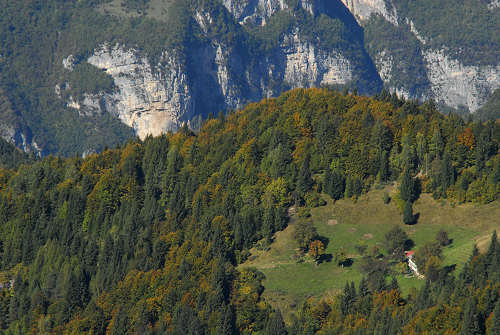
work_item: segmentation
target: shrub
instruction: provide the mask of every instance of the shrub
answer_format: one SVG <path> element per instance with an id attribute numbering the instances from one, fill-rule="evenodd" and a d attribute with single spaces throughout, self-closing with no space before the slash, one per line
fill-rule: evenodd
<path id="1" fill-rule="evenodd" d="M 384 203 L 385 204 L 389 204 L 391 200 L 391 198 L 387 192 L 384 192 L 383 197 L 382 195 L 382 199 Z"/>
<path id="2" fill-rule="evenodd" d="M 299 208 L 298 213 L 299 218 L 307 218 L 311 216 L 310 211 L 310 209 L 306 207 L 301 207 L 303 208 Z"/>

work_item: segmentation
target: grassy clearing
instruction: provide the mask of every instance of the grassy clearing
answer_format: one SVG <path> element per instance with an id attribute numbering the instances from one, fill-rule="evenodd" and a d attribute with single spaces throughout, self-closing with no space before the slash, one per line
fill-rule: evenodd
<path id="1" fill-rule="evenodd" d="M 144 15 L 133 10 L 128 10 L 122 5 L 124 1 L 122 0 L 114 0 L 98 7 L 97 10 L 102 14 L 108 14 L 119 17 L 128 18 L 135 18 Z M 151 0 L 148 4 L 146 12 L 144 13 L 146 17 L 157 20 L 166 22 L 167 14 L 169 7 L 173 2 L 173 0 Z"/>
<path id="2" fill-rule="evenodd" d="M 335 203 L 328 198 L 328 205 L 311 210 L 312 219 L 320 236 L 327 238 L 329 242 L 326 249 L 326 254 L 331 254 L 342 247 L 353 260 L 353 266 L 342 268 L 331 262 L 325 262 L 316 267 L 312 261 L 297 263 L 292 257 L 296 252 L 297 245 L 292 237 L 294 228 L 295 218 L 285 230 L 276 234 L 274 242 L 268 251 L 251 250 L 252 257 L 240 267 L 256 267 L 266 275 L 264 297 L 274 306 L 279 308 L 286 314 L 295 309 L 307 298 L 335 294 L 344 287 L 347 281 L 359 282 L 362 276 L 358 268 L 357 263 L 361 256 L 356 249 L 356 245 L 376 246 L 384 252 L 384 235 L 395 225 L 402 227 L 414 242 L 416 248 L 428 241 L 433 241 L 437 232 L 443 228 L 454 242 L 443 250 L 444 265 L 457 264 L 458 271 L 469 256 L 475 243 L 481 248 L 487 247 L 491 232 L 495 229 L 500 230 L 500 202 L 484 205 L 467 204 L 453 207 L 445 202 L 435 201 L 429 194 L 423 194 L 415 204 L 414 211 L 420 215 L 418 225 L 406 226 L 401 223 L 401 215 L 396 205 L 392 202 L 386 205 L 382 201 L 383 192 L 394 193 L 394 186 L 389 186 L 384 189 L 371 191 L 356 201 L 350 200 L 341 200 Z M 405 295 L 413 287 L 420 287 L 424 280 L 396 276 Z"/>

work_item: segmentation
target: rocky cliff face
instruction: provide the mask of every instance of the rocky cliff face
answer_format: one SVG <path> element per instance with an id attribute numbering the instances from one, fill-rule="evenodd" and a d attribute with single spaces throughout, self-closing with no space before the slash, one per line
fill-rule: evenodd
<path id="1" fill-rule="evenodd" d="M 489 2 L 488 7 L 491 11 L 492 10 L 496 8 L 499 8 L 500 6 L 500 0 L 490 0 L 490 4 Z"/>
<path id="2" fill-rule="evenodd" d="M 491 93 L 500 86 L 500 64 L 496 66 L 465 66 L 458 61 L 452 59 L 445 54 L 444 50 L 426 51 L 424 54 L 428 69 L 428 73 L 431 84 L 432 96 L 438 98 L 448 105 L 453 107 L 466 106 L 473 112 L 477 111 L 487 100 Z"/>
<path id="3" fill-rule="evenodd" d="M 142 138 L 149 134 L 157 135 L 170 130 L 175 130 L 179 125 L 179 116 L 187 114 L 192 110 L 194 104 L 186 76 L 181 64 L 175 54 L 164 53 L 156 67 L 152 66 L 145 56 L 132 49 L 126 49 L 118 45 L 112 46 L 104 45 L 99 49 L 86 61 L 111 75 L 118 90 L 112 94 L 101 94 L 92 98 L 86 99 L 82 102 L 83 108 L 93 110 L 104 108 L 108 111 L 116 115 L 126 124 L 135 129 L 138 136 Z"/>
<path id="4" fill-rule="evenodd" d="M 106 111 L 115 114 L 126 124 L 133 128 L 141 139 L 150 134 L 155 136 L 167 131 L 175 130 L 185 122 L 190 122 L 196 115 L 205 115 L 209 112 L 241 108 L 248 101 L 269 97 L 279 93 L 284 85 L 290 88 L 340 84 L 345 84 L 352 79 L 353 71 L 350 61 L 339 52 L 327 52 L 318 48 L 309 42 L 301 41 L 297 33 L 285 36 L 280 46 L 279 55 L 259 60 L 250 67 L 234 50 L 220 43 L 212 43 L 201 46 L 196 50 L 194 59 L 182 61 L 176 56 L 165 51 L 160 62 L 155 66 L 151 65 L 146 56 L 136 50 L 117 45 L 113 46 L 103 45 L 90 56 L 87 61 L 112 76 L 117 90 L 112 93 L 86 94 L 82 101 L 69 100 L 67 106 L 86 114 L 98 113 Z"/>
<path id="5" fill-rule="evenodd" d="M 282 48 L 285 58 L 285 63 L 286 67 L 284 77 L 285 82 L 294 88 L 301 87 L 316 87 L 326 85 L 344 84 L 352 81 L 353 70 L 349 60 L 344 57 L 340 52 L 327 52 L 317 48 L 311 43 L 301 41 L 299 36 L 296 32 L 285 37 L 282 44 Z"/>
<path id="6" fill-rule="evenodd" d="M 347 7 L 360 23 L 369 19 L 372 15 L 377 14 L 382 16 L 388 21 L 395 25 L 398 25 L 398 18 L 396 10 L 392 5 L 385 0 L 341 0 L 343 4 Z"/>
<path id="7" fill-rule="evenodd" d="M 497 65 L 489 66 L 467 66 L 447 54 L 446 47 L 437 50 L 429 47 L 429 39 L 419 31 L 411 18 L 399 16 L 395 6 L 391 0 L 341 0 L 352 13 L 361 25 L 366 25 L 372 15 L 379 15 L 398 29 L 408 29 L 420 43 L 418 56 L 414 50 L 409 51 L 424 64 L 428 85 L 427 89 L 417 93 L 411 88 L 412 83 L 408 83 L 404 86 L 392 86 L 393 73 L 397 75 L 399 71 L 393 71 L 394 63 L 394 53 L 400 53 L 402 50 L 395 50 L 385 49 L 372 56 L 382 79 L 390 89 L 408 98 L 428 99 L 430 98 L 452 107 L 466 106 L 473 113 L 483 105 L 494 90 L 500 86 L 500 61 Z M 488 6 L 492 10 L 500 4 L 499 0 L 492 0 Z M 413 44 L 409 44 L 408 48 L 414 48 Z"/>
<path id="8" fill-rule="evenodd" d="M 239 1 L 231 0 L 223 0 L 223 4 L 227 9 L 235 18 L 239 22 L 243 24 L 248 23 L 258 24 L 262 25 L 266 23 L 266 19 L 278 11 L 288 7 L 285 0 L 243 0 Z"/>
<path id="9" fill-rule="evenodd" d="M 267 19 L 278 11 L 286 9 L 289 9 L 289 1 L 283 0 L 223 0 L 224 5 L 237 21 L 243 24 L 254 24 L 265 25 Z M 297 0 L 297 6 L 302 8 L 313 15 L 317 14 L 322 8 L 322 0 Z"/>
<path id="10" fill-rule="evenodd" d="M 13 144 L 24 151 L 28 153 L 34 153 L 35 155 L 42 156 L 44 153 L 43 149 L 39 147 L 32 135 L 30 131 L 24 130 L 18 127 L 14 127 L 9 125 L 0 125 L 0 137 Z"/>
<path id="11" fill-rule="evenodd" d="M 251 58 L 238 48 L 215 39 L 193 45 L 188 54 L 182 57 L 174 52 L 165 50 L 157 64 L 152 64 L 147 55 L 138 50 L 120 45 L 105 44 L 94 50 L 87 62 L 106 72 L 113 78 L 116 89 L 113 93 L 85 94 L 81 101 L 67 100 L 67 106 L 76 109 L 85 114 L 108 112 L 118 116 L 123 122 L 133 128 L 141 139 L 149 134 L 157 135 L 170 130 L 175 130 L 185 122 L 192 123 L 193 118 L 222 110 L 242 108 L 246 103 L 277 95 L 284 89 L 349 83 L 355 77 L 362 77 L 366 71 L 352 65 L 352 60 L 345 56 L 341 50 L 328 50 L 321 48 L 318 44 L 301 38 L 299 31 L 295 30 L 284 35 L 272 53 L 256 58 Z M 225 6 L 239 22 L 265 24 L 267 18 L 277 11 L 288 8 L 286 0 L 267 0 L 249 1 L 224 1 Z M 197 10 L 193 17 L 205 35 L 215 19 L 209 11 Z M 321 2 L 310 0 L 302 0 L 297 3 L 310 13 L 320 9 Z M 74 58 L 69 55 L 62 64 L 68 70 L 72 71 Z"/>

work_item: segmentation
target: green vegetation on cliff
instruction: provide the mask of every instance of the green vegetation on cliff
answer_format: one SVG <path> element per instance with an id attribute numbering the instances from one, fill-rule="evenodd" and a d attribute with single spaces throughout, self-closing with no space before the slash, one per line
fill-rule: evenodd
<path id="1" fill-rule="evenodd" d="M 500 89 L 497 89 L 488 100 L 484 106 L 479 110 L 477 112 L 474 116 L 476 118 L 483 121 L 490 120 L 495 120 L 500 119 Z"/>

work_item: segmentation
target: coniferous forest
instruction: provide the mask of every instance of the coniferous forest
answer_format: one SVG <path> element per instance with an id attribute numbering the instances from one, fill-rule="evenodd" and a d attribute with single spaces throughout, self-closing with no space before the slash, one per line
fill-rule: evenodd
<path id="1" fill-rule="evenodd" d="M 325 89 L 297 89 L 229 114 L 210 117 L 197 134 L 185 127 L 175 134 L 139 140 L 83 158 L 48 157 L 36 161 L 16 153 L 18 163 L 0 168 L 0 334 L 242 334 L 290 335 L 323 334 L 500 334 L 500 245 L 494 233 L 485 252 L 473 249 L 467 262 L 459 271 L 447 266 L 434 268 L 422 288 L 403 295 L 396 280 L 376 271 L 359 283 L 349 282 L 338 296 L 311 300 L 298 307 L 293 320 L 285 324 L 283 316 L 262 298 L 264 274 L 252 268 L 237 268 L 249 255 L 249 249 L 259 240 L 272 239 L 274 233 L 287 227 L 290 206 L 302 207 L 321 194 L 336 199 L 357 197 L 382 183 L 399 184 L 401 213 L 395 225 L 419 224 L 411 208 L 422 192 L 455 204 L 496 202 L 500 195 L 500 122 L 465 121 L 456 115 L 441 115 L 432 102 L 420 104 L 384 92 L 371 98 Z M 7 156 L 10 149 L 2 147 Z"/>

